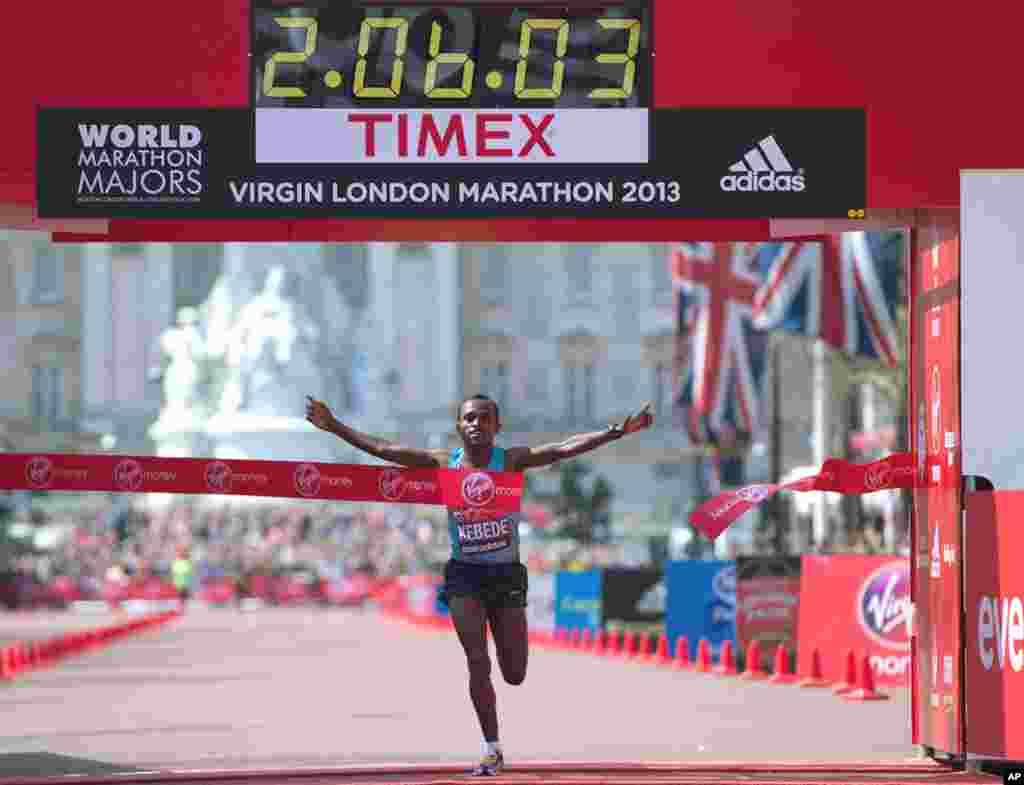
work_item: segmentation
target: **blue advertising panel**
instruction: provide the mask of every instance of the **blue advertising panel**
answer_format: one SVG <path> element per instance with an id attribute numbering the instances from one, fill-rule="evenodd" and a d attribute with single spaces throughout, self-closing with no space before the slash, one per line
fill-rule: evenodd
<path id="1" fill-rule="evenodd" d="M 736 645 L 736 566 L 734 561 L 687 561 L 668 561 L 666 568 L 668 598 L 666 608 L 666 632 L 673 651 L 678 637 L 683 634 L 688 638 L 691 660 L 695 657 L 699 640 L 705 637 L 711 645 L 712 658 L 717 658 L 721 644 L 727 639 Z"/>
<path id="2" fill-rule="evenodd" d="M 595 631 L 600 628 L 602 620 L 602 578 L 600 570 L 590 570 L 583 572 L 572 572 L 562 571 L 557 574 L 555 583 L 556 601 L 555 622 L 558 627 L 569 628 L 589 628 Z"/>

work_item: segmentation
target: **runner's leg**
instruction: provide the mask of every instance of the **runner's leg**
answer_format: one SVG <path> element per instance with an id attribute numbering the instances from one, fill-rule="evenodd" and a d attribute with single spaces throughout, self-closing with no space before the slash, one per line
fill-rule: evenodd
<path id="1" fill-rule="evenodd" d="M 525 680 L 528 658 L 528 626 L 525 608 L 517 607 L 493 607 L 488 610 L 488 616 L 494 637 L 500 670 L 505 681 L 511 685 L 519 685 Z"/>
<path id="2" fill-rule="evenodd" d="M 486 635 L 487 611 L 479 599 L 469 596 L 448 597 L 449 610 L 457 633 L 466 655 L 469 672 L 470 696 L 486 741 L 498 742 L 498 724 L 495 692 L 490 678 L 491 668 Z"/>

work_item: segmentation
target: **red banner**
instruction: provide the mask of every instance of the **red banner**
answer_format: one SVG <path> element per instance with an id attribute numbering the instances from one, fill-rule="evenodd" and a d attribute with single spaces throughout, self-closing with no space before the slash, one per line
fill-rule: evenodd
<path id="1" fill-rule="evenodd" d="M 913 234 L 910 337 L 911 341 L 909 372 L 914 448 L 917 459 L 918 482 L 914 492 L 913 541 L 913 598 L 915 607 L 917 743 L 955 755 L 963 754 L 962 689 L 960 652 L 962 648 L 961 609 L 961 439 L 959 234 L 957 222 L 953 216 L 930 215 Z"/>
<path id="2" fill-rule="evenodd" d="M 802 556 L 798 629 L 799 633 L 798 662 L 809 663 L 814 649 L 819 650 L 824 678 L 830 681 L 841 681 L 845 675 L 846 650 L 852 649 L 858 658 L 867 655 L 878 683 L 908 687 L 910 671 L 910 640 L 908 626 L 910 611 L 910 559 L 884 556 L 837 555 L 833 556 Z"/>
<path id="3" fill-rule="evenodd" d="M 367 465 L 245 460 L 223 460 L 113 455 L 59 454 L 0 454 L 0 489 L 7 490 L 236 495 L 285 498 L 434 505 L 498 514 L 519 511 L 522 493 L 522 474 L 448 469 L 415 469 Z"/>
<path id="4" fill-rule="evenodd" d="M 969 688 L 964 691 L 968 721 L 966 725 L 966 753 L 973 756 L 1024 760 L 1024 574 L 1018 562 L 1024 547 L 1024 491 L 976 492 L 966 494 L 965 545 L 966 580 L 964 586 L 965 624 L 964 678 Z M 939 668 L 938 690 L 945 683 L 944 668 Z"/>
<path id="5" fill-rule="evenodd" d="M 699 531 L 712 540 L 748 511 L 780 491 L 824 491 L 848 494 L 863 494 L 881 490 L 914 487 L 915 471 L 913 454 L 898 453 L 868 464 L 854 464 L 838 459 L 830 459 L 825 462 L 820 473 L 785 484 L 756 484 L 725 492 L 704 503 L 691 514 L 690 521 Z"/>
<path id="6" fill-rule="evenodd" d="M 799 557 L 741 557 L 736 558 L 736 640 L 739 651 L 747 651 L 750 642 L 757 641 L 760 649 L 762 669 L 771 669 L 776 649 L 780 644 L 788 648 L 796 643 L 800 588 L 800 576 L 801 562 Z"/>

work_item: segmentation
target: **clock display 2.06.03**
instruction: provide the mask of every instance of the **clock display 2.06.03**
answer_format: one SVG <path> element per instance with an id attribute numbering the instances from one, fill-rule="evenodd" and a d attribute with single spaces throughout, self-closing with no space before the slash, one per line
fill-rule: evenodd
<path id="1" fill-rule="evenodd" d="M 345 3 L 286 5 L 270 0 L 253 0 L 252 100 L 254 108 L 484 108 L 647 108 L 650 104 L 650 12 L 646 1 L 589 7 L 464 5 L 452 6 L 362 6 Z"/>

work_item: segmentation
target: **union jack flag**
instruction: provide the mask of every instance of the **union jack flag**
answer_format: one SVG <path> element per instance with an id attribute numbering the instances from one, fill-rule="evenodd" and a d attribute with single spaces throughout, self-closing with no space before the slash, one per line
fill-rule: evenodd
<path id="1" fill-rule="evenodd" d="M 903 243 L 901 234 L 896 232 L 848 232 L 814 241 L 764 244 L 761 255 L 765 283 L 756 294 L 753 305 L 754 325 L 761 329 L 779 328 L 822 339 L 828 344 L 852 356 L 857 355 L 878 359 L 891 367 L 898 363 L 898 332 L 893 316 L 898 297 Z"/>
<path id="2" fill-rule="evenodd" d="M 765 365 L 766 336 L 756 331 L 752 323 L 753 301 L 762 279 L 759 243 L 686 243 L 675 247 L 669 261 L 679 309 L 677 336 L 677 379 L 680 386 L 676 398 L 685 412 L 687 429 L 693 443 L 727 447 L 746 441 L 759 429 L 761 417 L 759 392 Z"/>

